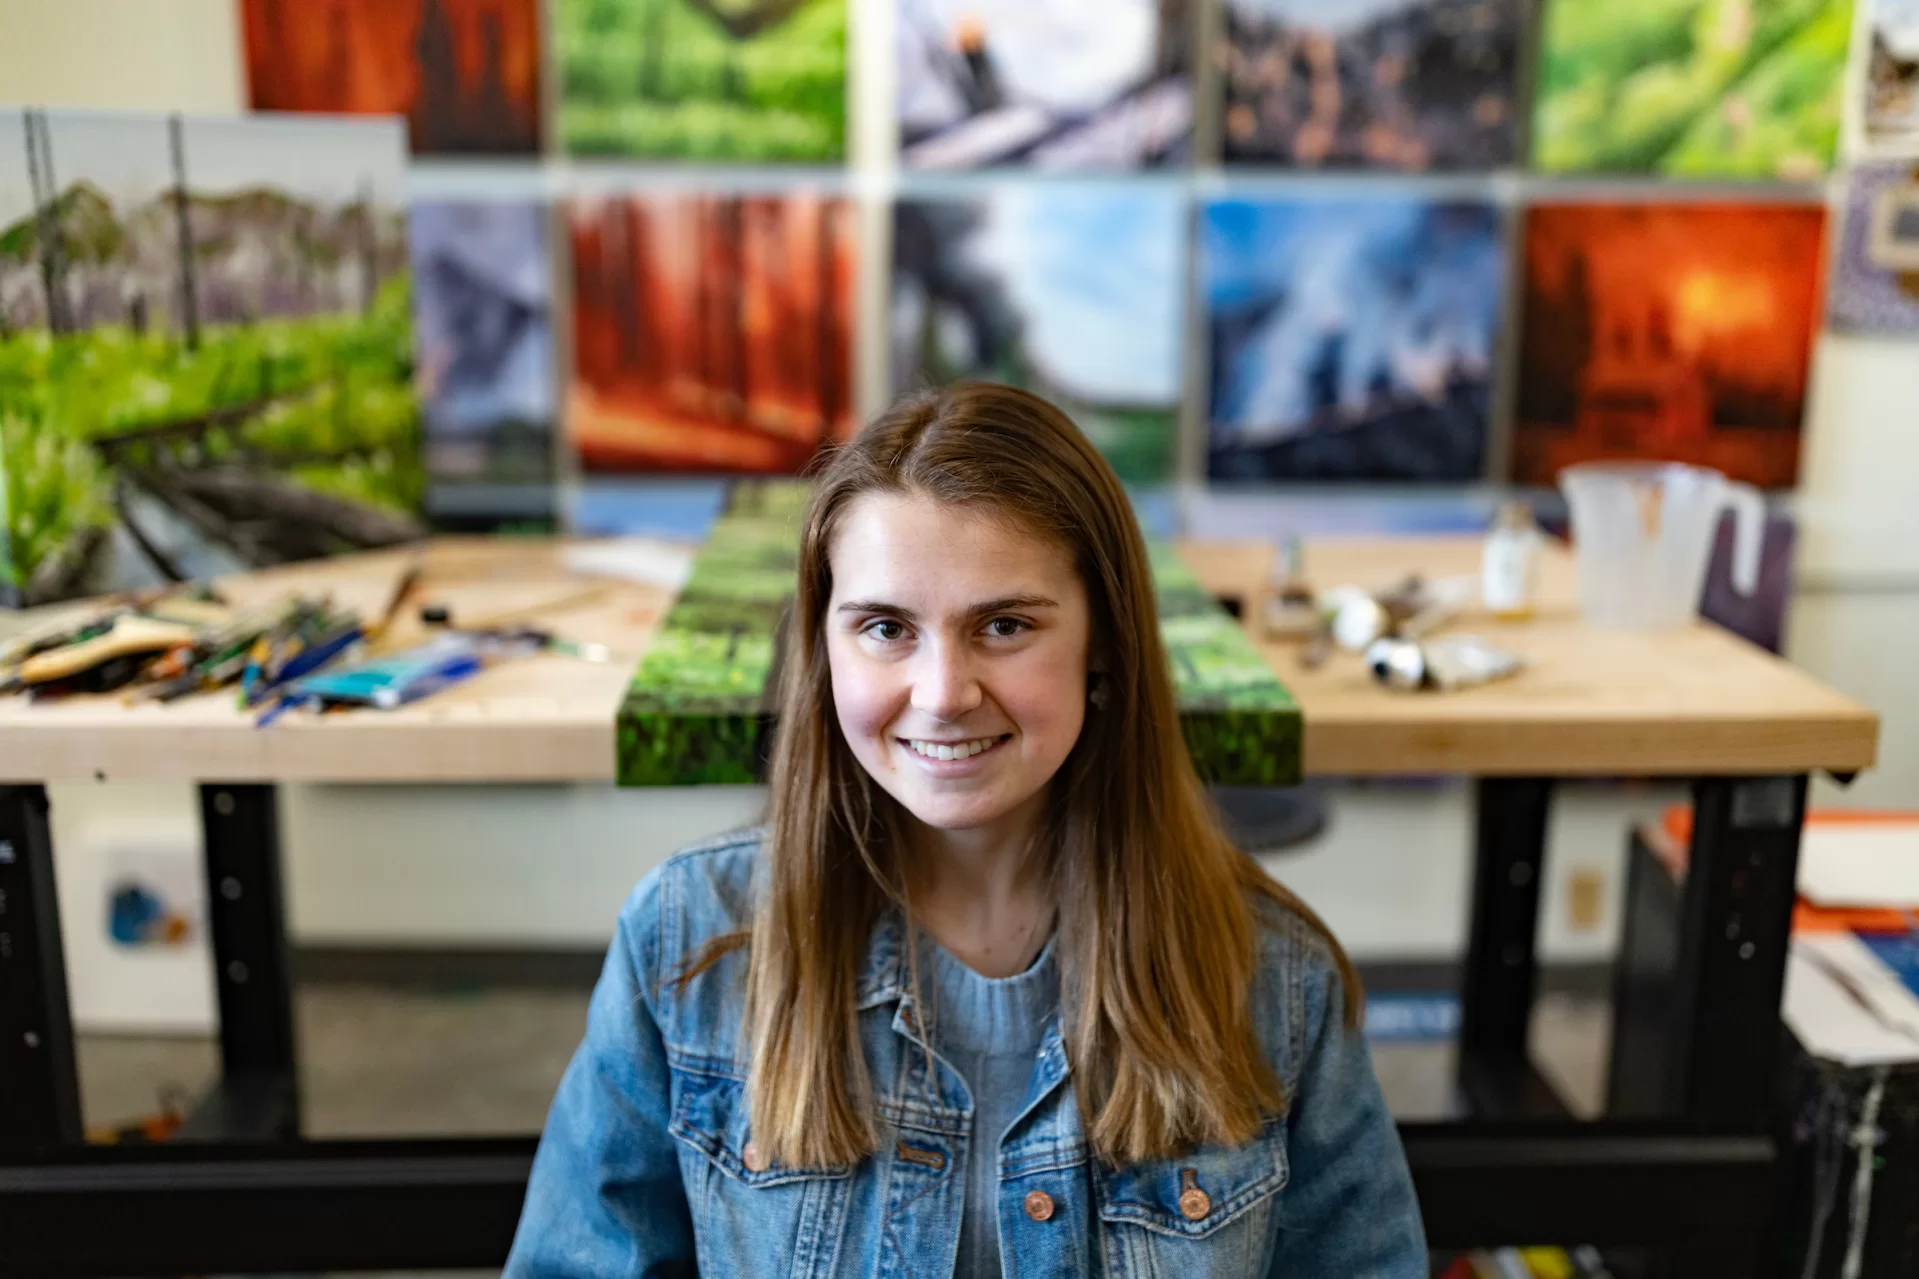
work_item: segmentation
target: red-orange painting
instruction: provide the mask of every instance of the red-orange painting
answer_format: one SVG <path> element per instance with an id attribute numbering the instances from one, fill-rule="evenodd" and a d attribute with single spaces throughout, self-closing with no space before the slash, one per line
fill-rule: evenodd
<path id="1" fill-rule="evenodd" d="M 413 153 L 525 153 L 539 150 L 539 36 L 537 0 L 241 0 L 251 105 L 260 110 L 407 115 Z"/>
<path id="2" fill-rule="evenodd" d="M 569 210 L 574 278 L 574 366 L 566 426 L 585 471 L 597 472 L 785 473 L 799 470 L 822 444 L 852 433 L 852 229 L 849 206 L 839 198 L 796 196 L 627 196 L 575 199 Z"/>
<path id="3" fill-rule="evenodd" d="M 1763 487 L 1788 487 L 1797 477 L 1811 351 L 1819 324 L 1825 211 L 1815 205 L 1537 205 L 1526 213 L 1525 280 L 1513 477 L 1519 483 L 1550 484 L 1562 467 L 1582 461 L 1619 458 L 1673 460 L 1706 466 Z"/>

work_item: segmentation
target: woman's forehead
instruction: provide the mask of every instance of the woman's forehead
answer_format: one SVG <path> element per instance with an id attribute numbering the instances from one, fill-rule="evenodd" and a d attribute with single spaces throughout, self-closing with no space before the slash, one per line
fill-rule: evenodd
<path id="1" fill-rule="evenodd" d="M 1050 593 L 1064 605 L 1060 591 L 1077 595 L 1079 585 L 1071 553 L 1057 542 L 989 512 L 937 502 L 923 495 L 867 494 L 854 501 L 843 514 L 829 550 L 835 600 L 872 598 L 910 605 L 909 592 L 921 603 L 935 600 L 949 604 L 1017 594 Z"/>

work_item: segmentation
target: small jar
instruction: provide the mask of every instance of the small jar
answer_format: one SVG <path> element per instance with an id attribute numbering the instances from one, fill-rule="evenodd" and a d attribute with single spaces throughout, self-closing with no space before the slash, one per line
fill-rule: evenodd
<path id="1" fill-rule="evenodd" d="M 1485 609 L 1495 617 L 1504 620 L 1523 620 L 1533 615 L 1540 535 L 1527 502 L 1514 500 L 1503 505 L 1485 542 L 1482 560 L 1482 598 Z"/>

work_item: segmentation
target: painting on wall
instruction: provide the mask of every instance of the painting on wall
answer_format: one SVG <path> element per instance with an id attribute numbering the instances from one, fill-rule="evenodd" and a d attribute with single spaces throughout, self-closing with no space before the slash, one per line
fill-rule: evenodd
<path id="1" fill-rule="evenodd" d="M 1845 220 L 1831 264 L 1829 320 L 1835 330 L 1872 334 L 1919 334 L 1919 161 L 1901 163 L 1859 164 L 1849 168 Z"/>
<path id="2" fill-rule="evenodd" d="M 415 281 L 417 376 L 424 420 L 428 513 L 443 523 L 465 524 L 552 517 L 553 437 L 558 404 L 546 207 L 529 201 L 414 202 L 409 214 L 408 237 Z"/>
<path id="3" fill-rule="evenodd" d="M 1838 138 L 1845 67 L 1851 36 L 1853 0 L 1553 0 L 1544 7 L 1533 142 L 1535 166 L 1550 172 L 1604 172 L 1807 181 L 1819 178 L 1831 166 Z"/>
<path id="4" fill-rule="evenodd" d="M 1518 66 L 1528 6 L 1519 0 L 1225 0 L 1224 32 L 1217 51 L 1225 97 L 1221 130 L 1226 161 L 1301 167 L 1355 168 L 1415 171 L 1491 169 L 1514 161 L 1519 127 Z"/>
<path id="5" fill-rule="evenodd" d="M 538 0 L 240 0 L 250 103 L 255 110 L 405 115 L 413 153 L 531 153 L 540 149 L 541 63 Z"/>
<path id="6" fill-rule="evenodd" d="M 1919 148 L 1919 0 L 1861 0 L 1871 4 L 1865 86 L 1864 126 L 1869 143 L 1905 150 Z"/>
<path id="7" fill-rule="evenodd" d="M 568 211 L 573 263 L 574 365 L 567 406 L 567 430 L 583 470 L 590 472 L 788 473 L 799 470 L 823 444 L 850 434 L 855 423 L 852 381 L 853 237 L 851 210 L 844 199 L 819 195 L 670 195 L 576 197 Z"/>
<path id="8" fill-rule="evenodd" d="M 840 160 L 846 150 L 847 0 L 553 0 L 552 19 L 561 84 L 557 122 L 564 149 L 574 155 L 743 162 L 820 162 Z"/>
<path id="9" fill-rule="evenodd" d="M 1190 55 L 1193 12 L 1186 0 L 900 0 L 897 12 L 898 72 L 902 167 L 920 170 L 954 170 L 1013 164 L 1042 169 L 1129 169 L 1189 162 L 1194 112 Z"/>
<path id="10" fill-rule="evenodd" d="M 1609 459 L 1660 459 L 1706 466 L 1762 487 L 1788 487 L 1796 480 L 1812 347 L 1820 320 L 1823 208 L 1815 205 L 1671 204 L 1570 204 L 1534 206 L 1525 213 L 1524 289 L 1512 477 L 1523 484 L 1552 484 L 1560 468 L 1579 462 Z"/>
<path id="11" fill-rule="evenodd" d="M 1160 187 L 1032 183 L 998 186 L 986 194 L 900 201 L 895 208 L 890 346 L 893 388 L 897 392 L 972 378 L 1021 385 L 1054 401 L 1069 413 L 1125 481 L 1154 482 L 1172 477 L 1184 346 L 1181 340 L 1186 265 L 1187 205 L 1182 193 Z"/>
<path id="12" fill-rule="evenodd" d="M 417 535 L 422 477 L 402 205 L 403 131 L 389 121 L 209 119 L 111 113 L 17 111 L 0 114 L 0 442 L 9 554 L 0 572 L 13 597 L 32 604 L 401 542 Z"/>
<path id="13" fill-rule="evenodd" d="M 1217 480 L 1469 481 L 1482 477 L 1507 261 L 1499 210 L 1490 202 L 1398 199 L 1220 201 L 1206 207 L 1202 233 L 1202 280 L 1208 311 L 1210 363 L 1208 472 Z"/>

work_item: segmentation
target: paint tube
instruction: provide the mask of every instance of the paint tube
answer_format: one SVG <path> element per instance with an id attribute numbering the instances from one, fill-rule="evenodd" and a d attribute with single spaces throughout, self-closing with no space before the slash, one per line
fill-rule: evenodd
<path id="1" fill-rule="evenodd" d="M 1446 691 L 1477 685 L 1513 674 L 1523 667 L 1523 659 L 1475 637 L 1462 635 L 1417 642 L 1397 639 L 1379 639 L 1366 650 L 1366 661 L 1376 681 L 1391 688 L 1403 690 L 1434 688 Z"/>

